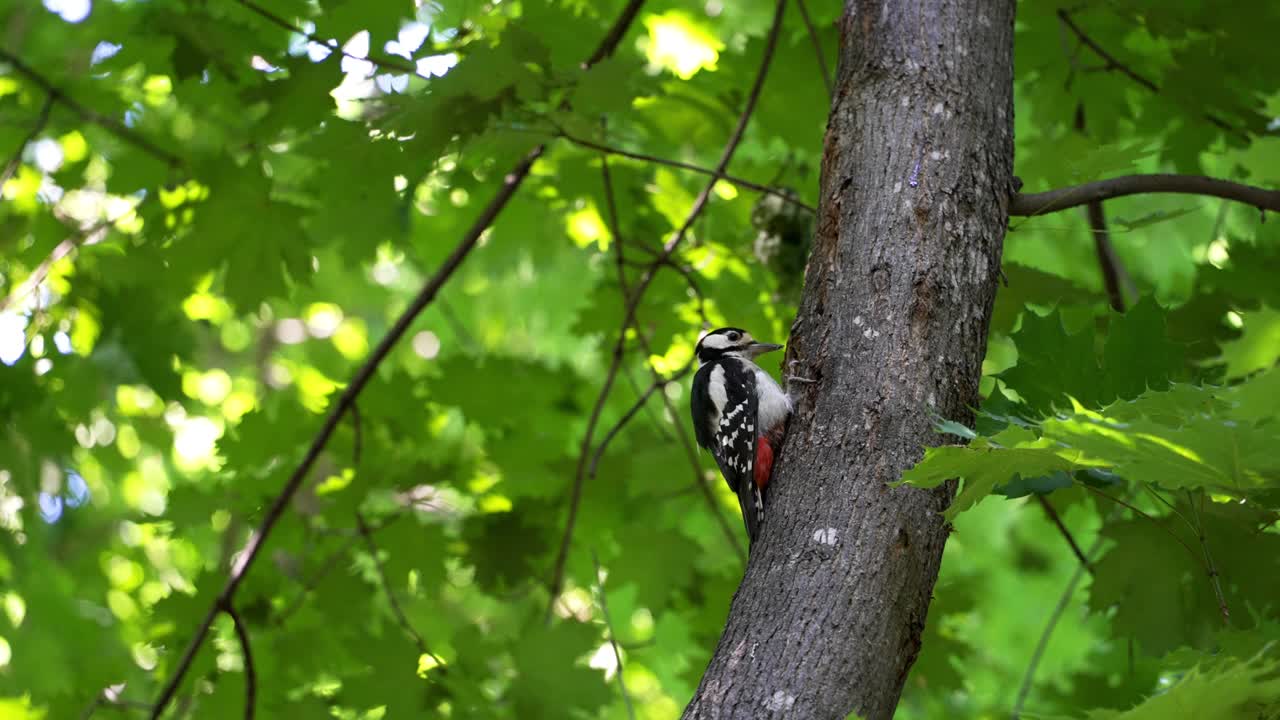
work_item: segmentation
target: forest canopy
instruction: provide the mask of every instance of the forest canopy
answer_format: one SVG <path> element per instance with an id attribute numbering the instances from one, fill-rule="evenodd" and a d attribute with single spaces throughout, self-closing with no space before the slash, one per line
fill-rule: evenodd
<path id="1" fill-rule="evenodd" d="M 839 92 L 840 4 L 809 2 L 302 0 L 0 0 L 0 718 L 674 718 L 691 699 L 719 637 L 748 552 L 736 499 L 693 438 L 686 406 L 699 333 L 730 325 L 782 344 L 796 315 L 817 214 L 827 114 Z M 1280 77 L 1273 65 L 1280 4 L 1131 0 L 1118 3 L 1019 3 L 1014 44 L 1016 178 L 974 423 L 936 415 L 939 438 L 902 482 L 925 488 L 960 479 L 939 581 L 896 717 L 1280 718 L 1280 220 Z M 1130 175 L 1148 178 L 1073 194 L 1050 192 Z"/>

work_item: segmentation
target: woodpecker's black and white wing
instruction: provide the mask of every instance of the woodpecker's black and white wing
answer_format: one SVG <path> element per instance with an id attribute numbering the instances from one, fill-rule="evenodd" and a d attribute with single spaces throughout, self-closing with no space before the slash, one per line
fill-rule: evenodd
<path id="1" fill-rule="evenodd" d="M 697 442 L 712 453 L 729 487 L 738 497 L 750 541 L 754 542 L 764 515 L 763 494 L 754 481 L 754 467 L 758 434 L 756 378 L 753 370 L 737 359 L 728 358 L 702 366 L 695 375 L 691 396 L 691 408 Z"/>

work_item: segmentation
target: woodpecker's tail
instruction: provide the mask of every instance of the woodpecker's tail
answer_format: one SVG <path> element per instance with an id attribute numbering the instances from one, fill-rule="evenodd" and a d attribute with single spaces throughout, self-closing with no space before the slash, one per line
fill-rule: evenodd
<path id="1" fill-rule="evenodd" d="M 751 481 L 741 483 L 737 491 L 739 501 L 750 544 L 754 544 L 764 520 L 764 490 Z"/>

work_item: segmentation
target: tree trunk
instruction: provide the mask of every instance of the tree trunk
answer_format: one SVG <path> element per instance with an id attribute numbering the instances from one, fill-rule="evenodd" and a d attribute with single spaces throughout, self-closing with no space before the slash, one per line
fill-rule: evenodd
<path id="1" fill-rule="evenodd" d="M 947 533 L 940 515 L 953 491 L 887 487 L 941 438 L 932 429 L 931 410 L 949 418 L 967 418 L 975 405 L 1012 186 L 1012 88 L 1013 0 L 929 0 L 877 3 L 849 0 L 844 13 L 837 88 L 825 141 L 819 223 L 798 318 L 791 332 L 788 373 L 817 381 L 798 385 L 797 408 L 770 491 L 768 516 L 727 619 L 727 627 L 684 718 L 845 718 L 851 710 L 871 720 L 891 717 L 918 649 Z"/>

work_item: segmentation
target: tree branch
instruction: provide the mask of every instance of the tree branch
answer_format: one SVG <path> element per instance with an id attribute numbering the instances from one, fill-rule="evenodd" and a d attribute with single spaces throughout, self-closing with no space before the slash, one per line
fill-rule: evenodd
<path id="1" fill-rule="evenodd" d="M 231 618 L 234 630 L 240 646 L 243 659 L 246 686 L 244 720 L 253 720 L 256 706 L 256 692 L 257 678 L 250 646 L 250 639 L 247 628 L 242 619 L 232 604 L 228 602 L 223 608 L 223 612 Z"/>
<path id="2" fill-rule="evenodd" d="M 15 173 L 21 161 L 22 155 L 26 147 L 35 140 L 47 124 L 53 106 L 55 102 L 55 96 L 50 93 L 46 97 L 38 114 L 36 122 L 31 130 L 19 145 L 0 173 L 0 188 L 4 185 Z"/>
<path id="3" fill-rule="evenodd" d="M 385 571 L 384 565 L 379 555 L 379 549 L 368 526 L 361 513 L 355 512 L 356 528 L 371 557 L 380 587 L 387 600 L 396 622 L 417 647 L 420 653 L 430 656 L 438 666 L 443 667 L 445 663 L 440 657 L 430 650 L 421 634 L 413 627 L 394 593 Z"/>
<path id="4" fill-rule="evenodd" d="M 1086 216 L 1105 286 L 1113 310 L 1123 312 L 1126 307 L 1125 289 L 1131 283 L 1115 250 L 1110 238 L 1102 201 L 1094 200 L 1086 204 Z M 1075 125 L 1078 132 L 1085 135 L 1086 121 L 1084 103 L 1077 103 Z"/>
<path id="5" fill-rule="evenodd" d="M 1122 62 L 1089 36 L 1072 19 L 1070 13 L 1065 7 L 1056 12 L 1060 20 L 1080 41 L 1106 63 L 1104 70 L 1117 70 L 1139 85 L 1156 94 L 1161 94 L 1161 86 Z M 1250 136 L 1244 131 L 1232 125 L 1226 121 L 1210 113 L 1203 113 L 1203 118 L 1220 129 L 1233 133 L 1247 140 Z"/>
<path id="6" fill-rule="evenodd" d="M 8 63 L 20 74 L 26 77 L 46 92 L 49 98 L 64 105 L 86 122 L 102 127 L 126 142 L 163 161 L 172 168 L 181 166 L 183 162 L 179 157 L 162 148 L 145 137 L 116 119 L 101 113 L 80 103 L 56 86 L 41 73 L 27 65 L 15 55 L 0 48 L 0 59 Z"/>
<path id="7" fill-rule="evenodd" d="M 676 428 L 676 435 L 684 449 L 692 470 L 694 487 L 699 491 L 729 544 L 745 564 L 747 557 L 738 535 L 725 517 L 722 509 L 704 480 L 696 449 L 690 443 L 679 419 L 680 415 L 664 392 L 660 392 L 662 402 Z M 652 357 L 652 349 L 640 326 L 639 320 L 633 316 L 632 325 L 646 360 L 645 364 L 653 377 L 650 387 L 638 400 L 637 404 L 609 431 L 592 460 L 591 477 L 595 477 L 595 467 L 610 440 L 627 423 L 638 407 L 643 407 L 650 395 L 682 377 L 693 369 L 694 359 L 671 377 L 663 377 L 648 358 Z M 602 158 L 602 182 L 605 192 L 609 226 L 616 248 L 617 271 L 620 288 L 626 298 L 630 292 L 626 280 L 624 250 L 626 243 L 620 228 L 620 221 L 606 158 Z M 705 325 L 707 321 L 705 313 L 702 309 L 702 296 L 692 277 L 686 275 L 686 280 L 698 297 L 700 314 Z M 665 262 L 678 269 L 667 256 Z M 665 258 L 658 258 L 655 263 L 662 263 Z"/>
<path id="8" fill-rule="evenodd" d="M 484 209 L 440 268 L 426 283 L 357 372 L 336 403 L 303 459 L 273 502 L 252 536 L 219 596 L 202 621 L 170 679 L 162 689 L 152 711 L 152 720 L 159 720 L 174 696 L 208 634 L 219 608 L 230 603 L 243 579 L 260 553 L 267 539 L 345 414 L 394 346 L 404 335 L 414 320 L 430 303 L 476 245 L 480 237 L 505 207 L 529 173 L 534 163 L 545 152 L 545 145 L 537 145 L 505 176 L 495 196 Z M 625 32 L 614 27 L 592 57 L 608 57 Z M 615 24 L 629 25 L 645 0 L 631 0 Z"/>
<path id="9" fill-rule="evenodd" d="M 606 145 L 587 139 L 572 135 L 562 130 L 558 130 L 555 136 L 577 145 L 603 153 L 640 161 L 689 171 L 705 175 L 711 175 L 738 187 L 773 196 L 815 214 L 817 210 L 812 206 L 775 188 L 722 172 L 717 175 L 715 170 L 694 164 L 627 150 Z"/>
<path id="10" fill-rule="evenodd" d="M 543 154 L 544 146 L 537 146 L 506 177 L 498 192 L 474 223 L 437 273 L 430 278 L 355 375 L 340 397 L 302 460 L 268 509 L 263 519 L 250 538 L 218 599 L 201 623 L 169 682 L 163 688 L 154 707 L 152 719 L 158 720 L 172 699 L 208 633 L 218 609 L 232 600 L 240 584 L 259 555 L 266 541 L 342 419 L 379 366 L 416 318 L 429 304 L 475 246 L 480 236 L 491 224 L 514 194 L 534 163 Z"/>
<path id="11" fill-rule="evenodd" d="M 812 22 L 804 0 L 794 0 L 813 46 L 820 73 L 824 82 L 829 98 L 834 96 L 833 82 L 816 28 Z"/>
<path id="12" fill-rule="evenodd" d="M 706 206 L 716 183 L 721 179 L 741 140 L 761 93 L 762 87 L 775 51 L 787 0 L 779 0 L 763 52 L 761 64 L 738 121 L 725 146 L 709 181 L 696 197 L 682 226 L 664 245 L 661 255 L 654 260 L 639 280 L 626 304 L 624 315 L 613 350 L 612 361 L 588 422 L 578 460 L 565 527 L 555 561 L 549 589 L 550 593 L 546 617 L 550 619 L 551 610 L 563 586 L 563 576 L 585 480 L 586 464 L 592 438 L 606 400 L 621 365 L 622 352 L 628 328 L 634 323 L 637 308 L 663 261 L 674 253 Z"/>
<path id="13" fill-rule="evenodd" d="M 1147 513 L 1128 502 L 1107 493 L 1086 483 L 1080 483 L 1085 489 L 1128 509 L 1162 529 L 1177 541 L 1194 559 L 1198 557 L 1194 550 L 1180 537 L 1169 528 Z"/>
<path id="14" fill-rule="evenodd" d="M 1140 194 L 1186 194 L 1210 196 L 1239 202 L 1256 207 L 1261 211 L 1280 211 L 1280 190 L 1272 190 L 1205 176 L 1172 174 L 1141 174 L 1117 177 L 1038 193 L 1015 193 L 1009 201 L 1009 216 L 1037 216 L 1060 211 L 1093 202 Z"/>
<path id="15" fill-rule="evenodd" d="M 306 32 L 297 25 L 250 0 L 235 0 L 242 6 L 281 28 L 299 35 L 311 42 L 325 47 L 345 57 L 370 63 L 384 70 L 394 70 L 424 78 L 432 76 L 420 72 L 411 60 L 394 59 L 377 54 L 371 51 L 364 57 L 347 52 L 336 40 L 326 40 L 312 33 Z M 448 54 L 460 51 L 456 46 L 449 48 L 432 48 L 426 53 L 419 53 L 427 56 Z"/>
<path id="16" fill-rule="evenodd" d="M 1069 580 L 1051 614 L 1030 658 L 1016 697 L 1011 714 L 1011 720 L 1019 720 L 1024 706 L 1032 686 L 1038 666 L 1046 650 L 1051 636 L 1068 606 L 1077 586 L 1087 572 L 1092 573 L 1092 560 L 1100 550 L 1105 539 L 1099 534 L 1084 555 L 1083 560 Z M 1119 514 L 1121 505 L 1115 505 L 1103 520 L 1104 525 Z"/>
<path id="17" fill-rule="evenodd" d="M 1089 560 L 1080 547 L 1057 511 L 1044 495 L 1036 494 L 1036 499 L 1068 543 L 1073 553 L 1078 560 L 1082 568 L 1090 573 L 1094 572 Z"/>
<path id="18" fill-rule="evenodd" d="M 272 616 L 272 624 L 277 627 L 282 626 L 302 607 L 312 592 L 327 575 L 337 567 L 338 560 L 363 540 L 359 530 L 347 530 L 348 537 L 342 545 L 327 555 L 318 564 L 318 568 L 310 577 L 299 581 L 301 589 L 290 603 Z M 372 536 L 405 517 L 405 509 L 368 528 L 369 532 Z"/>
<path id="19" fill-rule="evenodd" d="M 1195 520 L 1195 531 L 1204 556 L 1204 564 L 1212 585 L 1222 618 L 1225 625 L 1230 625 L 1230 613 L 1221 584 L 1220 575 L 1209 549 L 1203 523 L 1202 510 L 1205 494 L 1202 490 L 1200 496 L 1201 508 L 1197 507 L 1189 489 L 1184 489 Z"/>

